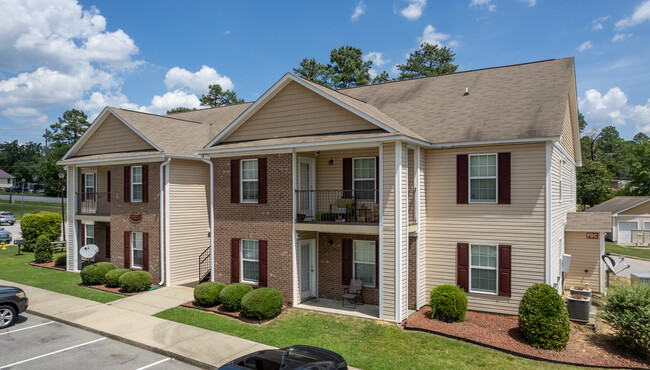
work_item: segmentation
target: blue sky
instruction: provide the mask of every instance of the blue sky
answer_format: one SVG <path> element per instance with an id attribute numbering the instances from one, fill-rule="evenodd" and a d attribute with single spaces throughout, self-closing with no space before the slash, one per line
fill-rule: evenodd
<path id="1" fill-rule="evenodd" d="M 254 100 L 305 57 L 327 63 L 331 49 L 344 45 L 359 47 L 374 63 L 374 71 L 386 70 L 395 77 L 394 67 L 423 41 L 452 47 L 461 70 L 466 70 L 572 56 L 576 58 L 577 81 L 580 109 L 592 127 L 615 125 L 626 139 L 638 132 L 650 132 L 650 0 L 589 1 L 585 0 L 468 0 L 446 1 L 419 0 L 371 1 L 220 1 L 159 1 L 13 0 L 0 3 L 0 140 L 41 141 L 44 129 L 70 108 L 82 109 L 93 119 L 106 104 L 156 113 L 178 106 L 198 106 L 198 99 L 210 83 L 220 83 L 248 101 Z"/>

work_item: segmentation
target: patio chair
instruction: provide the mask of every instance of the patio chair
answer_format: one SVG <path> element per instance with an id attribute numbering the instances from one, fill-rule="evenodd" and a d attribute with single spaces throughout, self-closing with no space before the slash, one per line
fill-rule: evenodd
<path id="1" fill-rule="evenodd" d="M 344 288 L 344 293 L 342 297 L 342 307 L 352 308 L 356 308 L 356 304 L 363 305 L 364 303 L 364 299 L 362 293 L 363 281 L 359 279 L 352 279 L 348 288 Z M 347 307 L 345 303 L 347 299 L 349 303 Z"/>

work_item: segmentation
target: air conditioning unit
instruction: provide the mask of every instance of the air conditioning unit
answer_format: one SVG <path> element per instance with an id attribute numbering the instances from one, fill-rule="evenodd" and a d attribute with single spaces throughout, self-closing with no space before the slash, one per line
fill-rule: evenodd
<path id="1" fill-rule="evenodd" d="M 643 284 L 650 285 L 650 273 L 633 273 L 630 275 L 630 279 L 632 283 L 636 282 L 639 284 Z"/>

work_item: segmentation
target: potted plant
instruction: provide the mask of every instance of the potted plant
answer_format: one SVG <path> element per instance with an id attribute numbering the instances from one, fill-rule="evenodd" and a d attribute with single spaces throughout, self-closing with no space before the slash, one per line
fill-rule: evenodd
<path id="1" fill-rule="evenodd" d="M 579 294 L 570 294 L 567 298 L 567 307 L 569 315 L 569 319 L 573 321 L 582 322 L 588 322 L 590 317 L 591 305 L 591 297 Z"/>

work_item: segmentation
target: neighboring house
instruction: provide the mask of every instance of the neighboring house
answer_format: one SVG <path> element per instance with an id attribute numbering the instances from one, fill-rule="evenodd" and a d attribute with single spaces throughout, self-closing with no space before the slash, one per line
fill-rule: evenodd
<path id="1" fill-rule="evenodd" d="M 650 197 L 646 196 L 618 196 L 588 209 L 587 212 L 609 212 L 612 216 L 612 224 L 613 232 L 611 236 L 612 241 L 622 244 L 627 244 L 636 243 L 639 233 L 643 234 L 643 230 L 650 230 Z M 646 241 L 642 244 L 648 244 L 650 241 Z"/>
<path id="2" fill-rule="evenodd" d="M 3 189 L 9 188 L 13 186 L 15 177 L 8 173 L 0 169 L 0 189 L 5 190 Z"/>
<path id="3" fill-rule="evenodd" d="M 365 303 L 379 306 L 377 318 L 401 322 L 409 312 L 428 303 L 431 288 L 444 283 L 457 284 L 468 292 L 469 309 L 514 314 L 527 287 L 539 281 L 563 290 L 562 260 L 568 235 L 564 232 L 568 214 L 576 210 L 576 168 L 581 161 L 573 58 L 567 58 L 359 87 L 334 91 L 288 73 L 253 103 L 159 116 L 108 107 L 63 161 L 74 179 L 88 167 L 100 169 L 103 161 L 111 164 L 113 187 L 110 217 L 113 252 L 128 250 L 130 241 L 120 235 L 141 227 L 128 221 L 130 211 L 152 216 L 147 228 L 157 241 L 149 244 L 149 253 L 165 256 L 166 284 L 183 283 L 173 272 L 199 280 L 198 265 L 210 253 L 209 279 L 224 282 L 242 282 L 279 289 L 291 306 L 315 297 L 339 299 L 352 278 L 363 279 Z M 122 201 L 123 167 L 135 165 L 151 154 L 149 172 L 171 157 L 171 164 L 160 166 L 174 178 L 174 164 L 193 163 L 208 179 L 184 179 L 198 188 L 174 193 L 174 180 L 164 180 L 161 203 L 144 212 L 142 205 Z M 108 118 L 125 133 L 151 146 L 125 147 L 121 135 L 99 132 Z M 177 220 L 173 210 L 184 205 L 183 195 L 196 201 L 184 221 Z M 160 135 L 173 138 L 181 134 L 167 127 L 179 127 L 192 140 L 171 140 L 166 148 Z M 149 197 L 159 196 L 158 174 L 149 180 Z M 69 203 L 84 183 L 70 179 Z M 205 232 L 210 217 L 212 235 L 188 240 L 195 233 Z M 81 150 L 95 138 L 95 152 Z M 74 256 L 82 241 L 68 247 Z M 122 257 L 111 255 L 110 259 L 120 265 Z M 588 232 L 601 233 L 598 225 Z M 80 222 L 87 216 L 73 215 Z"/>

